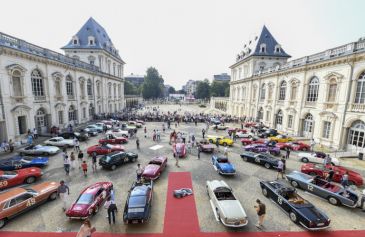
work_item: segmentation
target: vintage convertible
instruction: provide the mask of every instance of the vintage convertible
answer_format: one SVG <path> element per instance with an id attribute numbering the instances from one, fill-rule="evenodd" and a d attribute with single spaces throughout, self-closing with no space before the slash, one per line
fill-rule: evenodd
<path id="1" fill-rule="evenodd" d="M 210 199 L 210 202 L 215 218 L 219 221 L 224 225 L 228 227 L 242 227 L 248 224 L 248 219 L 246 213 L 241 204 L 236 198 L 231 187 L 227 185 L 224 181 L 212 180 L 214 181 L 207 181 L 206 184 L 207 192 Z"/>
<path id="2" fill-rule="evenodd" d="M 205 139 L 204 139 L 200 141 L 199 140 L 198 146 L 201 152 L 210 152 L 210 153 L 214 152 L 214 150 L 215 146 L 213 144 L 209 143 L 209 141 Z"/>
<path id="3" fill-rule="evenodd" d="M 41 168 L 47 165 L 48 165 L 49 158 L 45 157 L 31 157 L 19 156 L 15 156 L 13 157 L 12 157 L 0 160 L 0 170 L 7 171 L 22 169 L 22 168 L 37 167 Z"/>
<path id="4" fill-rule="evenodd" d="M 209 135 L 207 138 L 209 142 L 215 144 L 218 138 L 218 141 L 219 145 L 228 146 L 226 145 L 231 146 L 232 146 L 234 142 L 233 140 L 228 137 L 221 136 L 217 136 Z"/>
<path id="5" fill-rule="evenodd" d="M 302 153 L 298 153 L 299 160 L 305 163 L 311 162 L 312 163 L 318 163 L 322 164 L 324 163 L 324 159 L 326 159 L 326 154 L 322 152 L 314 152 L 308 153 L 300 152 Z M 333 165 L 340 165 L 340 161 L 337 158 L 333 157 L 332 156 L 331 163 Z"/>
<path id="6" fill-rule="evenodd" d="M 123 137 L 118 137 L 113 134 L 106 134 L 104 138 L 99 139 L 99 144 L 123 144 L 128 142 L 128 140 L 127 138 L 122 136 Z"/>
<path id="7" fill-rule="evenodd" d="M 27 168 L 11 171 L 4 171 L 0 170 L 0 190 L 12 187 L 16 185 L 25 184 L 23 183 L 29 184 L 34 183 L 37 179 L 41 177 L 43 173 L 40 168 L 34 167 L 30 167 L 32 168 Z"/>
<path id="8" fill-rule="evenodd" d="M 229 161 L 227 157 L 221 157 L 214 155 L 213 155 L 211 159 L 213 167 L 219 174 L 226 175 L 234 175 L 236 172 L 234 165 L 231 163 Z"/>
<path id="9" fill-rule="evenodd" d="M 241 139 L 242 146 L 243 145 L 258 144 L 263 144 L 267 141 L 264 139 L 263 139 L 255 137 L 250 137 L 252 138 L 245 138 Z"/>
<path id="10" fill-rule="evenodd" d="M 89 186 L 82 190 L 78 198 L 77 199 L 66 212 L 66 216 L 72 219 L 85 219 L 97 213 L 107 199 L 111 194 L 111 190 L 114 185 L 110 182 L 99 182 Z"/>
<path id="11" fill-rule="evenodd" d="M 243 148 L 246 151 L 251 151 L 257 153 L 264 153 L 268 152 L 273 155 L 280 155 L 280 149 L 278 147 L 274 146 L 269 146 L 265 144 L 251 144 L 253 145 L 248 145 Z"/>
<path id="12" fill-rule="evenodd" d="M 349 189 L 345 189 L 340 185 L 335 183 L 329 182 L 317 176 L 314 177 L 297 171 L 293 171 L 292 173 L 285 175 L 293 187 L 300 188 L 308 192 L 318 196 L 327 200 L 330 204 L 335 205 L 342 205 L 353 208 L 357 207 L 357 203 L 359 199 L 358 195 L 354 192 Z"/>
<path id="13" fill-rule="evenodd" d="M 89 147 L 87 150 L 87 154 L 92 155 L 105 155 L 115 151 L 123 151 L 125 150 L 124 146 L 120 145 L 114 145 L 108 144 L 104 145 L 98 144 L 99 145 L 94 145 Z"/>
<path id="14" fill-rule="evenodd" d="M 273 168 L 277 168 L 279 159 L 276 158 L 268 154 L 262 153 L 257 153 L 244 151 L 240 156 L 244 161 L 249 162 L 255 163 L 263 166 L 268 169 Z"/>
<path id="15" fill-rule="evenodd" d="M 161 156 L 157 157 L 152 158 L 152 159 L 144 169 L 143 174 L 142 172 L 142 177 L 147 180 L 154 180 L 160 177 L 161 173 L 165 168 L 167 164 L 167 157 Z"/>
<path id="16" fill-rule="evenodd" d="M 103 167 L 104 168 L 114 170 L 119 166 L 125 164 L 125 163 L 134 162 L 138 159 L 138 154 L 132 152 L 128 152 L 116 151 L 118 152 L 113 152 L 100 158 L 99 161 L 99 165 Z"/>
<path id="17" fill-rule="evenodd" d="M 151 216 L 151 207 L 153 196 L 153 181 L 142 180 L 139 182 L 134 182 L 129 192 L 123 214 L 123 219 L 124 223 L 129 224 L 143 223 L 149 220 Z"/>
<path id="18" fill-rule="evenodd" d="M 295 151 L 308 151 L 310 150 L 310 146 L 308 144 L 298 141 L 292 141 L 294 142 L 282 143 L 277 143 L 276 146 L 277 146 L 282 150 L 289 149 Z"/>
<path id="19" fill-rule="evenodd" d="M 52 146 L 33 145 L 32 145 L 21 148 L 18 151 L 20 155 L 25 155 L 23 154 L 30 155 L 52 155 L 56 154 L 61 151 L 60 150 L 58 147 Z"/>
<path id="20" fill-rule="evenodd" d="M 128 131 L 120 129 L 121 128 L 117 128 L 112 130 L 107 131 L 106 135 L 107 134 L 112 134 L 116 136 L 117 137 L 123 137 L 128 138 L 129 134 Z"/>
<path id="21" fill-rule="evenodd" d="M 45 141 L 44 144 L 54 146 L 67 148 L 68 147 L 73 147 L 74 145 L 73 139 L 66 139 L 62 137 L 54 137 Z"/>
<path id="22" fill-rule="evenodd" d="M 260 181 L 260 186 L 262 190 L 263 195 L 272 200 L 285 212 L 288 214 L 290 219 L 295 223 L 299 223 L 304 227 L 310 230 L 316 230 L 328 228 L 330 223 L 330 219 L 325 213 L 318 209 L 312 204 L 308 201 L 298 195 L 295 189 L 289 186 L 283 184 L 276 181 Z"/>
<path id="23" fill-rule="evenodd" d="M 275 141 L 279 143 L 279 142 L 281 143 L 290 142 L 294 140 L 292 137 L 289 137 L 285 135 L 281 134 L 280 135 L 269 137 L 270 142 L 271 141 Z"/>

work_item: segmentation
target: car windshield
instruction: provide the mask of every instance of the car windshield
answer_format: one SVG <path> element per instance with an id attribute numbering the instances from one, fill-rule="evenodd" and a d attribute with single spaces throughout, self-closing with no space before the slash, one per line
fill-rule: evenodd
<path id="1" fill-rule="evenodd" d="M 76 132 L 74 132 L 74 135 L 79 136 L 80 136 L 80 133 Z"/>
<path id="2" fill-rule="evenodd" d="M 43 146 L 39 145 L 37 145 L 32 148 L 34 149 L 39 149 Z"/>
<path id="3" fill-rule="evenodd" d="M 144 206 L 146 202 L 146 196 L 132 196 L 131 198 L 130 196 L 129 202 L 129 206 L 133 207 L 140 206 Z"/>
<path id="4" fill-rule="evenodd" d="M 106 156 L 105 159 L 106 162 L 110 162 L 110 161 L 112 157 L 110 156 Z"/>
<path id="5" fill-rule="evenodd" d="M 36 191 L 30 188 L 25 188 L 25 190 L 29 193 L 33 194 L 34 195 L 38 194 Z"/>
<path id="6" fill-rule="evenodd" d="M 29 159 L 24 158 L 19 161 L 26 163 L 30 163 L 32 161 L 28 158 Z"/>
<path id="7" fill-rule="evenodd" d="M 112 149 L 112 145 L 108 144 L 104 145 L 109 149 Z"/>
<path id="8" fill-rule="evenodd" d="M 93 201 L 93 195 L 89 193 L 85 193 L 87 194 L 82 194 L 77 201 L 77 204 L 91 204 Z"/>
<path id="9" fill-rule="evenodd" d="M 18 172 L 12 171 L 3 171 L 3 175 L 10 176 L 15 176 L 17 173 Z"/>

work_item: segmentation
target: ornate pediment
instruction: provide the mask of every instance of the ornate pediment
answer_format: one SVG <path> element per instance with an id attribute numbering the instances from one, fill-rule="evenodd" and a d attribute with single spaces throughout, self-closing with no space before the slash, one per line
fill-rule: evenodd
<path id="1" fill-rule="evenodd" d="M 23 110 L 27 111 L 31 110 L 31 107 L 30 107 L 26 105 L 18 105 L 14 107 L 11 111 L 11 112 L 15 112 L 19 110 Z"/>
<path id="2" fill-rule="evenodd" d="M 318 114 L 322 117 L 325 117 L 333 119 L 336 119 L 337 117 L 338 116 L 334 113 L 329 111 L 323 111 Z"/>
<path id="3" fill-rule="evenodd" d="M 54 107 L 57 109 L 61 109 L 66 107 L 66 104 L 64 103 L 57 103 Z"/>
<path id="4" fill-rule="evenodd" d="M 53 79 L 58 80 L 63 78 L 63 74 L 62 74 L 59 72 L 55 72 L 51 74 L 51 75 Z"/>
<path id="5" fill-rule="evenodd" d="M 336 78 L 336 82 L 339 83 L 341 82 L 344 77 L 345 76 L 341 74 L 336 72 L 330 72 L 323 77 L 326 81 L 330 81 L 329 80 L 334 78 L 335 80 Z"/>
<path id="6" fill-rule="evenodd" d="M 288 113 L 292 114 L 296 114 L 297 112 L 295 108 L 289 107 L 285 109 Z"/>
<path id="7" fill-rule="evenodd" d="M 12 64 L 7 66 L 6 67 L 7 71 L 8 69 L 8 73 L 9 75 L 13 75 L 14 71 L 19 71 L 21 75 L 21 76 L 25 76 L 24 75 L 27 70 L 27 69 L 22 66 L 18 64 Z"/>
<path id="8" fill-rule="evenodd" d="M 297 85 L 301 82 L 296 78 L 293 78 L 289 80 L 289 83 L 292 85 Z"/>

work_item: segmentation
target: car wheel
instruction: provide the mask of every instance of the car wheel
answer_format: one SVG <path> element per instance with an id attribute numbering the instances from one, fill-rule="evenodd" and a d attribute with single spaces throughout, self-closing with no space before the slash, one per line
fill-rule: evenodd
<path id="1" fill-rule="evenodd" d="M 296 181 L 293 180 L 290 182 L 293 187 L 297 188 L 299 185 Z"/>
<path id="2" fill-rule="evenodd" d="M 209 139 L 209 142 L 212 143 L 213 143 L 213 140 Z"/>
<path id="3" fill-rule="evenodd" d="M 338 199 L 334 197 L 330 196 L 328 199 L 329 203 L 335 206 L 337 206 L 339 203 Z"/>
<path id="4" fill-rule="evenodd" d="M 134 156 L 131 161 L 134 162 L 136 161 L 136 158 Z"/>
<path id="5" fill-rule="evenodd" d="M 51 201 L 56 199 L 57 197 L 57 192 L 54 192 L 50 194 L 49 199 L 50 201 L 51 199 Z"/>
<path id="6" fill-rule="evenodd" d="M 272 166 L 268 163 L 265 163 L 264 167 L 265 165 L 265 168 L 270 169 L 271 167 Z"/>
<path id="7" fill-rule="evenodd" d="M 268 193 L 266 188 L 262 188 L 262 192 L 265 197 L 268 197 Z"/>
<path id="8" fill-rule="evenodd" d="M 116 169 L 116 165 L 112 165 L 111 168 L 111 170 L 115 170 Z"/>
<path id="9" fill-rule="evenodd" d="M 227 143 L 225 142 L 224 141 L 223 146 L 227 146 Z"/>
<path id="10" fill-rule="evenodd" d="M 297 216 L 292 210 L 289 214 L 289 216 L 292 222 L 293 221 L 295 224 L 297 221 Z"/>
<path id="11" fill-rule="evenodd" d="M 243 156 L 245 157 L 242 157 L 243 161 L 247 162 L 248 161 L 247 157 Z"/>
<path id="12" fill-rule="evenodd" d="M 302 157 L 301 160 L 302 162 L 307 163 L 309 162 L 308 158 Z"/>
<path id="13" fill-rule="evenodd" d="M 312 176 L 315 176 L 318 175 L 314 172 L 309 172 L 308 174 Z"/>
<path id="14" fill-rule="evenodd" d="M 0 229 L 4 227 L 6 224 L 7 220 L 4 218 L 5 219 L 0 219 Z"/>
<path id="15" fill-rule="evenodd" d="M 31 176 L 25 179 L 25 183 L 30 184 L 35 182 L 36 180 L 37 179 L 33 176 Z"/>

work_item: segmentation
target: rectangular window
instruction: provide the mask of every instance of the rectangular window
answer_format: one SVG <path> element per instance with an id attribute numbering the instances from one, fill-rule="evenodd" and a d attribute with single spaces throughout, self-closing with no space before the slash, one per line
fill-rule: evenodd
<path id="1" fill-rule="evenodd" d="M 73 85 L 72 81 L 67 81 L 66 84 L 66 91 L 68 96 L 72 96 L 73 94 Z"/>
<path id="2" fill-rule="evenodd" d="M 86 116 L 86 108 L 83 108 L 83 117 L 85 120 Z"/>
<path id="3" fill-rule="evenodd" d="M 288 122 L 287 126 L 288 128 L 292 128 L 293 126 L 293 115 L 288 115 Z"/>
<path id="4" fill-rule="evenodd" d="M 58 111 L 58 116 L 59 124 L 63 124 L 64 119 L 63 118 L 63 111 Z"/>
<path id="5" fill-rule="evenodd" d="M 338 84 L 331 84 L 329 85 L 328 96 L 327 101 L 330 102 L 335 102 L 336 97 L 337 85 Z"/>
<path id="6" fill-rule="evenodd" d="M 297 88 L 298 90 L 297 86 L 292 86 L 291 97 L 289 98 L 293 101 L 296 100 L 297 94 Z"/>
<path id="7" fill-rule="evenodd" d="M 323 124 L 323 128 L 322 137 L 325 138 L 329 139 L 330 136 L 331 122 L 327 121 L 324 121 Z"/>

